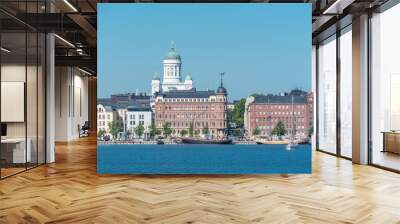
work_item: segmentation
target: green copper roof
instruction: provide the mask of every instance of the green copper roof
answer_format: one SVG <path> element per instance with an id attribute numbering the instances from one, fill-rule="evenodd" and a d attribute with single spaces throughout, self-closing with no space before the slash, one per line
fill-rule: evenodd
<path id="1" fill-rule="evenodd" d="M 192 78 L 190 74 L 187 74 L 185 78 L 185 80 L 192 80 Z"/>
<path id="2" fill-rule="evenodd" d="M 170 50 L 167 54 L 164 59 L 172 59 L 181 60 L 181 59 L 180 55 L 176 52 L 175 47 L 174 41 L 173 43 L 172 41 Z"/>
<path id="3" fill-rule="evenodd" d="M 160 80 L 160 75 L 159 77 L 158 73 L 156 73 L 154 74 L 152 79 L 155 80 Z"/>

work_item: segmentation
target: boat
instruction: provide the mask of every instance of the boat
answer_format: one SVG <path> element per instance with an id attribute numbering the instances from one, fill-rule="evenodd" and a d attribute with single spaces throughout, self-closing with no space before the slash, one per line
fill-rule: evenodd
<path id="1" fill-rule="evenodd" d="M 166 143 L 163 142 L 165 141 L 160 140 L 157 140 L 157 144 L 161 145 Z"/>
<path id="2" fill-rule="evenodd" d="M 297 143 L 293 141 L 294 142 L 290 142 L 286 145 L 286 149 L 288 150 L 292 150 L 291 149 L 296 147 L 299 145 Z"/>
<path id="3" fill-rule="evenodd" d="M 182 139 L 178 138 L 174 139 L 173 138 L 173 142 L 177 144 L 182 144 Z"/>
<path id="4" fill-rule="evenodd" d="M 305 138 L 301 139 L 299 142 L 298 140 L 298 144 L 303 144 L 301 145 L 306 144 L 311 144 L 310 141 L 310 139 L 308 138 Z"/>
<path id="5" fill-rule="evenodd" d="M 289 142 L 286 140 L 268 140 L 262 139 L 258 139 L 254 141 L 257 143 L 255 144 L 270 144 L 268 145 L 272 144 L 276 145 L 277 144 L 286 144 Z"/>
<path id="6" fill-rule="evenodd" d="M 232 140 L 230 139 L 209 139 L 191 138 L 181 138 L 182 142 L 182 143 L 187 144 L 232 144 Z"/>

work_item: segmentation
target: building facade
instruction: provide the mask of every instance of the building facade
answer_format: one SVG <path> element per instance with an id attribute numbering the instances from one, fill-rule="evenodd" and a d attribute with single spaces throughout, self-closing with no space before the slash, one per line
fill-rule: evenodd
<path id="1" fill-rule="evenodd" d="M 128 108 L 126 112 L 126 130 L 129 134 L 128 138 L 129 137 L 138 138 L 138 137 L 149 138 L 150 136 L 150 127 L 152 124 L 152 112 L 150 108 Z M 142 125 L 144 129 L 144 132 L 142 136 L 138 136 L 135 130 L 140 125 Z"/>
<path id="2" fill-rule="evenodd" d="M 117 126 L 119 130 L 118 138 L 123 138 L 124 134 L 125 132 L 126 134 L 126 118 L 127 108 L 122 106 L 112 106 L 115 112 L 114 120 L 117 124 Z"/>
<path id="3" fill-rule="evenodd" d="M 181 131 L 186 130 L 190 136 L 190 130 L 192 126 L 193 136 L 210 136 L 213 138 L 220 138 L 224 137 L 227 129 L 227 92 L 221 81 L 221 86 L 215 91 L 210 90 L 204 91 L 197 91 L 196 89 L 186 90 L 178 90 L 165 92 L 157 95 L 155 101 L 155 124 L 156 128 L 162 130 L 167 122 L 172 130 L 172 136 L 181 136 Z"/>
<path id="4" fill-rule="evenodd" d="M 181 66 L 182 64 L 181 57 L 176 51 L 174 43 L 172 42 L 170 50 L 164 58 L 163 63 L 163 77 L 162 81 L 157 73 L 153 77 L 151 84 L 151 89 L 153 97 L 157 93 L 172 91 L 179 90 L 191 90 L 193 87 L 193 81 L 189 73 L 186 75 L 184 81 L 182 78 L 182 73 Z"/>
<path id="5" fill-rule="evenodd" d="M 283 95 L 261 95 L 251 96 L 246 99 L 244 119 L 245 130 L 248 136 L 253 136 L 253 132 L 257 127 L 261 136 L 272 136 L 272 132 L 279 121 L 283 122 L 287 135 L 293 135 L 298 138 L 304 138 L 308 136 L 310 130 L 313 126 L 313 94 L 298 90 L 292 90 L 291 92 Z"/>
<path id="6" fill-rule="evenodd" d="M 112 94 L 110 98 L 104 98 L 100 100 L 104 102 L 105 103 L 109 102 L 109 105 L 128 108 L 128 106 L 145 107 L 149 107 L 150 103 L 150 100 L 151 96 L 150 96 L 145 93 L 137 93 L 139 94 L 133 93 L 123 93 L 121 94 Z"/>
<path id="7" fill-rule="evenodd" d="M 110 123 L 115 119 L 116 115 L 115 109 L 114 111 L 111 106 L 103 106 L 102 104 L 98 104 L 97 107 L 97 127 L 98 131 L 102 130 L 106 132 L 106 134 L 109 134 L 110 132 L 109 127 L 109 123 Z"/>

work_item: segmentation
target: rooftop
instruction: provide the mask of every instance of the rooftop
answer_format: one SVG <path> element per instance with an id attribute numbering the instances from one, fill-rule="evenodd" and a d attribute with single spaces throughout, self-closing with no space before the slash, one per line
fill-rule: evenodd
<path id="1" fill-rule="evenodd" d="M 108 112 L 112 112 L 113 110 L 114 109 L 110 106 L 109 105 L 105 106 L 103 105 L 105 110 Z"/>
<path id="2" fill-rule="evenodd" d="M 151 101 L 147 102 L 132 101 L 128 103 L 123 103 L 111 104 L 111 106 L 115 109 L 123 109 L 136 107 L 139 108 L 148 107 L 150 106 L 150 102 Z"/>
<path id="3" fill-rule="evenodd" d="M 147 112 L 150 111 L 151 113 L 151 108 L 149 107 L 129 107 L 128 106 L 127 111 L 132 111 L 130 112 L 137 111 Z"/>
<path id="4" fill-rule="evenodd" d="M 161 95 L 165 98 L 209 98 L 210 96 L 215 95 L 215 91 L 211 90 L 203 91 L 198 91 L 194 88 L 190 90 L 175 90 L 159 94 Z"/>
<path id="5" fill-rule="evenodd" d="M 110 99 L 111 98 L 98 98 L 97 100 L 97 104 L 100 104 L 104 106 L 109 105 L 111 104 Z"/>
<path id="6" fill-rule="evenodd" d="M 282 96 L 278 95 L 257 95 L 253 97 L 255 98 L 254 103 L 258 103 L 275 104 L 291 104 L 292 102 L 292 96 L 293 98 L 293 103 L 296 104 L 302 104 L 307 103 L 307 95 L 286 95 Z"/>

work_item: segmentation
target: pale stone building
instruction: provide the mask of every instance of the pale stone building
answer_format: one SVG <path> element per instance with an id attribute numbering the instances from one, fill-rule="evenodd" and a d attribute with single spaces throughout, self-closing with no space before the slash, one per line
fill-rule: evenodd
<path id="1" fill-rule="evenodd" d="M 111 106 L 105 106 L 101 104 L 98 104 L 97 107 L 97 127 L 98 131 L 103 130 L 108 134 L 110 133 L 109 127 L 109 123 L 113 121 L 115 118 L 116 114 L 115 110 L 113 110 Z"/>
<path id="2" fill-rule="evenodd" d="M 144 132 L 143 136 L 140 137 L 145 138 L 149 138 L 150 136 L 150 127 L 152 124 L 152 112 L 150 108 L 128 108 L 126 114 L 126 129 L 130 134 L 131 135 L 127 137 L 132 137 L 136 138 L 139 137 L 135 132 L 135 128 L 141 124 L 144 128 Z"/>

